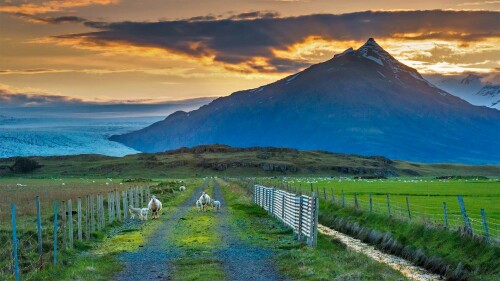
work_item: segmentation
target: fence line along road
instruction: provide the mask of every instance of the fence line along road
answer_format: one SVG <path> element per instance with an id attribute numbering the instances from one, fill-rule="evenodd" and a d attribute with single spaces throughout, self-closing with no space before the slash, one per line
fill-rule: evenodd
<path id="1" fill-rule="evenodd" d="M 286 225 L 292 228 L 298 240 L 306 239 L 308 245 L 313 246 L 317 246 L 317 237 L 318 215 L 319 200 L 312 192 L 311 196 L 299 195 L 271 187 L 267 187 L 259 185 L 254 185 L 254 192 L 253 201 L 266 210 L 270 214 L 282 221 Z"/>
<path id="2" fill-rule="evenodd" d="M 20 208 L 15 203 L 11 203 L 11 224 L 7 221 L 0 221 L 0 280 L 32 280 L 36 273 L 44 268 L 44 263 L 52 261 L 54 265 L 59 264 L 59 259 L 66 254 L 66 249 L 73 249 L 76 241 L 83 241 L 83 235 L 85 231 L 85 240 L 91 240 L 93 232 L 106 231 L 106 227 L 113 224 L 113 222 L 128 218 L 128 208 L 120 208 L 119 189 L 107 190 L 107 200 L 104 200 L 104 191 L 98 192 L 97 196 L 93 193 L 75 198 L 76 202 L 70 198 L 61 201 L 54 199 L 53 208 L 45 209 L 45 213 L 41 208 L 41 200 L 39 196 L 34 197 L 36 216 L 18 214 L 20 209 L 34 208 L 32 205 L 20 203 Z M 124 207 L 128 207 L 129 203 L 139 207 L 147 205 L 150 194 L 150 186 L 144 187 L 130 187 L 122 191 Z M 85 198 L 85 208 L 82 208 L 82 198 Z M 127 194 L 135 197 L 127 198 Z M 72 216 L 75 211 L 77 216 Z M 139 193 L 143 195 L 139 197 Z M 97 201 L 93 200 L 97 197 Z"/>

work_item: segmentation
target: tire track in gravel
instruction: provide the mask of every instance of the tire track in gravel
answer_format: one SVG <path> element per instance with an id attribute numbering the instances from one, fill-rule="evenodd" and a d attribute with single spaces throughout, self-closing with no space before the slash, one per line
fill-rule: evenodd
<path id="1" fill-rule="evenodd" d="M 198 187 L 196 191 L 185 201 L 179 207 L 176 211 L 163 221 L 161 225 L 150 234 L 146 239 L 146 243 L 136 252 L 127 252 L 119 255 L 118 259 L 125 265 L 125 268 L 115 276 L 114 280 L 126 281 L 149 280 L 171 280 L 170 262 L 178 256 L 178 250 L 175 245 L 171 240 L 172 236 L 172 231 L 180 219 L 186 214 L 190 207 L 194 205 L 202 188 Z"/>
<path id="2" fill-rule="evenodd" d="M 214 180 L 214 198 L 221 202 L 222 207 L 217 220 L 217 225 L 219 233 L 221 237 L 222 243 L 221 249 L 217 253 L 218 257 L 223 263 L 224 269 L 229 280 L 248 281 L 276 281 L 287 280 L 282 275 L 278 273 L 271 259 L 273 253 L 269 250 L 259 247 L 254 246 L 242 240 L 238 237 L 230 220 L 230 215 L 227 210 L 227 204 L 222 194 L 218 183 Z"/>

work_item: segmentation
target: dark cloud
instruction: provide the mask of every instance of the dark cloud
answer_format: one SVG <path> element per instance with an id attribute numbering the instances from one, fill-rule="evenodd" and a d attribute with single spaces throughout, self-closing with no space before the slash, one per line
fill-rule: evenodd
<path id="1" fill-rule="evenodd" d="M 81 17 L 75 16 L 71 16 L 49 17 L 40 17 L 33 15 L 22 13 L 13 13 L 12 15 L 28 20 L 34 22 L 50 24 L 74 23 L 79 23 L 87 21 L 87 19 Z"/>
<path id="2" fill-rule="evenodd" d="M 247 12 L 229 16 L 227 19 L 232 20 L 243 20 L 260 19 L 264 19 L 275 18 L 279 17 L 279 13 L 274 11 L 256 11 L 252 12 Z"/>
<path id="3" fill-rule="evenodd" d="M 208 14 L 210 15 L 192 17 L 184 20 L 185 21 L 205 21 L 228 20 L 242 20 L 263 19 L 276 18 L 280 16 L 279 12 L 273 11 L 253 11 L 249 12 L 241 13 L 237 14 L 231 13 L 224 15 L 225 14 L 218 15 Z"/>
<path id="4" fill-rule="evenodd" d="M 65 107 L 82 106 L 98 106 L 143 105 L 176 105 L 180 106 L 187 105 L 193 106 L 206 104 L 215 99 L 214 97 L 206 97 L 189 99 L 174 101 L 164 101 L 157 99 L 142 99 L 95 101 L 90 101 L 72 97 L 51 94 L 33 91 L 23 91 L 15 89 L 13 90 L 5 85 L 0 84 L 0 108 L 34 107 L 48 107 L 61 106 Z"/>
<path id="5" fill-rule="evenodd" d="M 65 105 L 74 104 L 80 104 L 84 102 L 83 100 L 79 99 L 62 96 L 53 95 L 42 93 L 23 93 L 6 89 L 0 89 L 0 107 L 9 107 L 18 106 L 22 107 L 29 106 Z"/>
<path id="6" fill-rule="evenodd" d="M 56 37 L 62 39 L 80 39 L 96 45 L 105 45 L 109 43 L 119 43 L 137 46 L 162 48 L 180 54 L 192 57 L 215 56 L 215 61 L 223 64 L 230 69 L 242 64 L 257 72 L 287 72 L 296 70 L 304 65 L 275 57 L 272 49 L 284 49 L 311 36 L 320 37 L 327 40 L 352 40 L 363 41 L 370 37 L 383 38 L 401 38 L 406 40 L 437 39 L 459 39 L 465 42 L 500 36 L 498 25 L 500 12 L 490 11 L 451 11 L 434 10 L 430 11 L 407 11 L 377 12 L 369 11 L 337 15 L 329 14 L 321 14 L 293 17 L 280 17 L 274 12 L 254 12 L 235 15 L 223 19 L 213 16 L 202 18 L 171 21 L 149 22 L 116 22 L 112 23 L 94 22 L 85 22 L 87 26 L 100 29 L 100 31 L 81 34 L 73 34 Z M 257 57 L 268 58 L 272 68 L 265 67 L 252 61 Z"/>

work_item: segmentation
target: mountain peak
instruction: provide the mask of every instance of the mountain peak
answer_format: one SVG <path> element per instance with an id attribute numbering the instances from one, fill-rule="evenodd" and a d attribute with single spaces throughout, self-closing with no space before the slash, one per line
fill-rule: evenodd
<path id="1" fill-rule="evenodd" d="M 356 51 L 360 56 L 364 57 L 373 61 L 382 66 L 387 64 L 391 66 L 396 63 L 398 63 L 396 59 L 394 58 L 377 43 L 373 38 L 369 38 L 364 45 L 363 45 L 358 49 Z"/>

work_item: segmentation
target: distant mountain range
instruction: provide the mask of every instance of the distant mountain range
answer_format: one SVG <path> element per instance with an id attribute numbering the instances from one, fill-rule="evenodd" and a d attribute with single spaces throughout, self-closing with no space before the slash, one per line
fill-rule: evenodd
<path id="1" fill-rule="evenodd" d="M 438 87 L 452 94 L 465 100 L 474 105 L 485 106 L 500 110 L 500 85 L 487 82 L 486 83 L 481 81 L 482 76 L 473 73 L 469 73 L 462 77 L 450 77 L 442 79 L 435 79 L 430 81 Z"/>
<path id="2" fill-rule="evenodd" d="M 500 110 L 475 106 L 440 89 L 427 81 L 414 69 L 399 62 L 370 38 L 363 46 L 356 50 L 351 48 L 325 62 L 311 66 L 305 70 L 265 86 L 234 93 L 226 97 L 219 98 L 197 110 L 189 112 L 179 111 L 152 125 L 134 132 L 112 136 L 110 140 L 117 141 L 140 151 L 155 152 L 200 144 L 221 143 L 239 147 L 266 146 L 288 147 L 309 150 L 317 149 L 335 152 L 368 155 L 382 155 L 390 158 L 426 162 L 500 163 L 500 151 L 497 146 L 500 136 Z"/>

